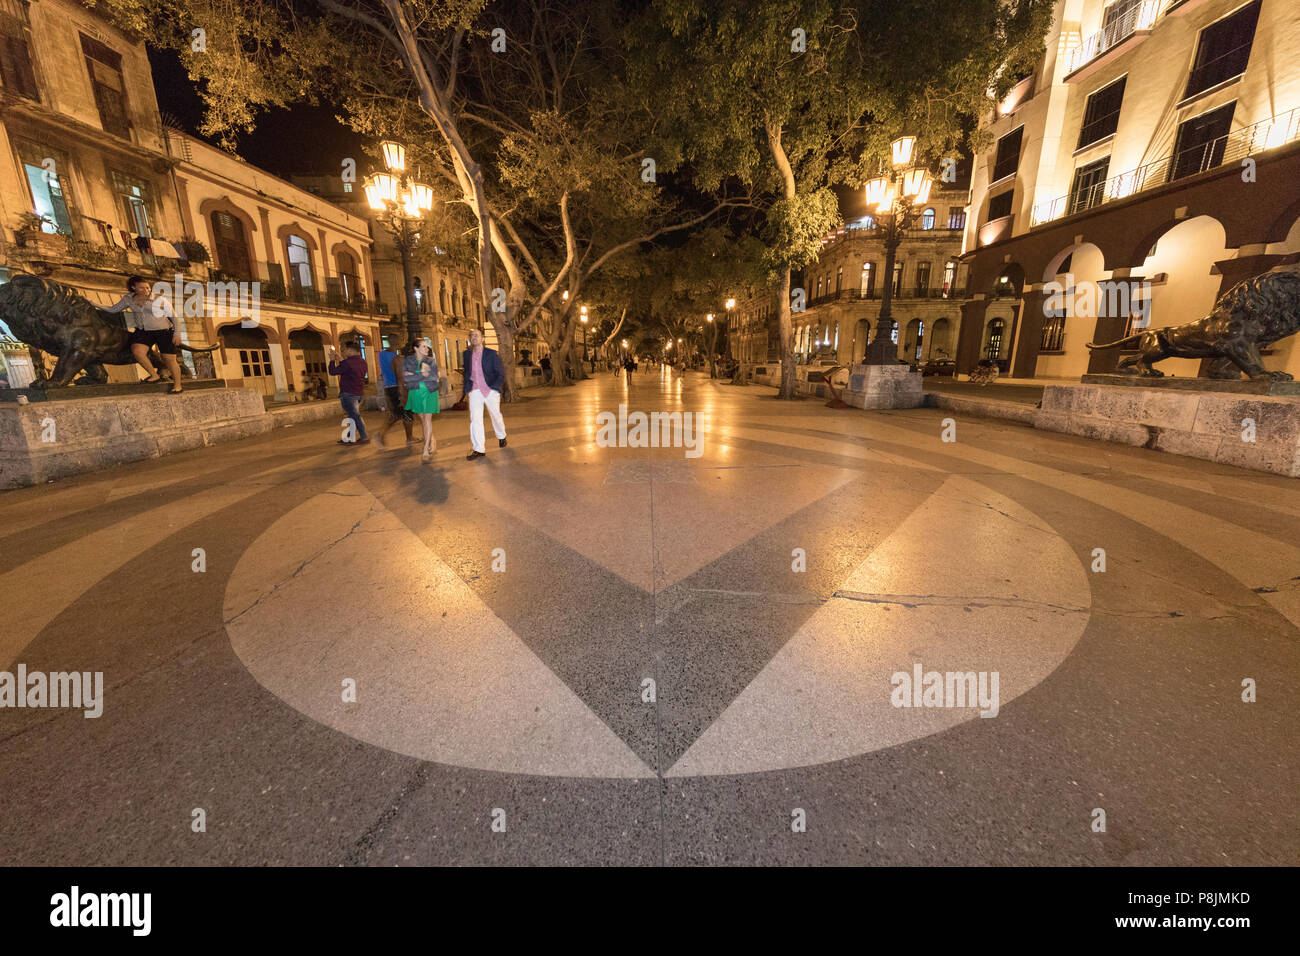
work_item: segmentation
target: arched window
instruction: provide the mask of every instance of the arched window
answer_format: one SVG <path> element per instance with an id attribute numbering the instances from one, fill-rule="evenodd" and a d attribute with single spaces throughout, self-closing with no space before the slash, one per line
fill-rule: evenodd
<path id="1" fill-rule="evenodd" d="M 440 310 L 443 314 L 447 314 L 449 312 L 446 285 L 445 280 L 440 280 L 439 302 Z"/>
<path id="2" fill-rule="evenodd" d="M 352 301 L 361 290 L 355 257 L 349 252 L 345 250 L 339 250 L 336 255 L 336 269 L 339 277 L 342 294 L 347 301 Z"/>
<path id="3" fill-rule="evenodd" d="M 874 262 L 865 262 L 862 267 L 860 293 L 860 297 L 865 298 L 869 298 L 874 295 L 875 273 L 875 266 Z"/>
<path id="4" fill-rule="evenodd" d="M 243 279 L 253 278 L 243 222 L 229 212 L 214 211 L 210 216 L 214 245 L 214 251 L 217 265 L 221 270 Z"/>
<path id="5" fill-rule="evenodd" d="M 817 279 L 816 292 L 815 298 L 820 298 L 822 294 L 822 280 L 820 277 Z"/>
<path id="6" fill-rule="evenodd" d="M 843 267 L 841 264 L 837 269 L 835 284 L 835 291 L 838 295 L 842 288 L 843 272 Z"/>
<path id="7" fill-rule="evenodd" d="M 931 230 L 935 228 L 936 220 L 936 211 L 932 208 L 926 208 L 922 214 L 921 225 L 923 230 Z"/>
<path id="8" fill-rule="evenodd" d="M 413 279 L 413 292 L 417 305 L 417 311 L 422 314 L 427 311 L 427 297 L 422 286 L 422 278 L 416 275 Z"/>
<path id="9" fill-rule="evenodd" d="M 296 289 L 314 289 L 314 282 L 309 245 L 303 237 L 291 234 L 287 238 L 286 247 L 290 278 L 292 286 Z"/>

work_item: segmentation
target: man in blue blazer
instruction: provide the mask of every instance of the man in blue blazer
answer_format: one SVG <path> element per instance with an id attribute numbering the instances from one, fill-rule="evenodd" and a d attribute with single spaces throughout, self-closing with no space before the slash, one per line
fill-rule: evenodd
<path id="1" fill-rule="evenodd" d="M 506 446 L 506 430 L 500 410 L 500 399 L 504 384 L 504 369 L 497 351 L 484 347 L 482 331 L 475 329 L 470 332 L 470 348 L 465 350 L 463 358 L 463 396 L 467 397 L 470 416 L 470 433 L 472 449 L 466 460 L 485 457 L 485 435 L 483 417 L 485 405 L 491 418 L 494 432 L 501 448 Z"/>

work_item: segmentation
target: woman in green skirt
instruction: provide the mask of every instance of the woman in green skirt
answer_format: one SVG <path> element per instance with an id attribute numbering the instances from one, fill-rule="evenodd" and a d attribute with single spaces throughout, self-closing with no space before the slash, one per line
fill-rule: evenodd
<path id="1" fill-rule="evenodd" d="M 420 338 L 414 342 L 414 354 L 403 357 L 403 378 L 408 394 L 405 409 L 418 415 L 422 424 L 424 439 L 422 462 L 430 461 L 436 449 L 432 423 L 433 416 L 439 412 L 439 372 L 431 341 L 427 338 Z"/>

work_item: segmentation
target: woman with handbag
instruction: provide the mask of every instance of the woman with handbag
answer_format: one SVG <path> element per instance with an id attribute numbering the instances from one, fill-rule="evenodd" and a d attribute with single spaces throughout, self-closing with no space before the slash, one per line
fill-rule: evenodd
<path id="1" fill-rule="evenodd" d="M 439 372 L 431 341 L 428 337 L 415 340 L 413 354 L 403 356 L 402 362 L 403 382 L 407 391 L 406 409 L 420 416 L 424 438 L 424 446 L 421 462 L 430 461 L 436 449 L 432 423 L 433 415 L 439 413 Z"/>

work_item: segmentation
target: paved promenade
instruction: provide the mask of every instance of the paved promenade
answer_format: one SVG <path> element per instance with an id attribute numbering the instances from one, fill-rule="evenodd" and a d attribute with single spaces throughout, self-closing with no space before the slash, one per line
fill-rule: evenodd
<path id="1" fill-rule="evenodd" d="M 394 450 L 337 447 L 338 423 L 313 425 L 0 495 L 0 672 L 102 672 L 101 717 L 70 707 L 0 708 L 0 854 L 9 864 L 190 864 L 669 863 L 1273 865 L 1300 863 L 1297 685 L 1300 681 L 1300 485 L 1297 481 L 959 415 L 945 442 L 943 410 L 864 413 L 665 371 L 596 379 L 505 407 L 509 443 L 470 463 L 465 412 L 438 416 L 436 460 L 421 465 L 418 444 Z M 618 407 L 696 415 L 678 447 L 605 447 Z"/>

